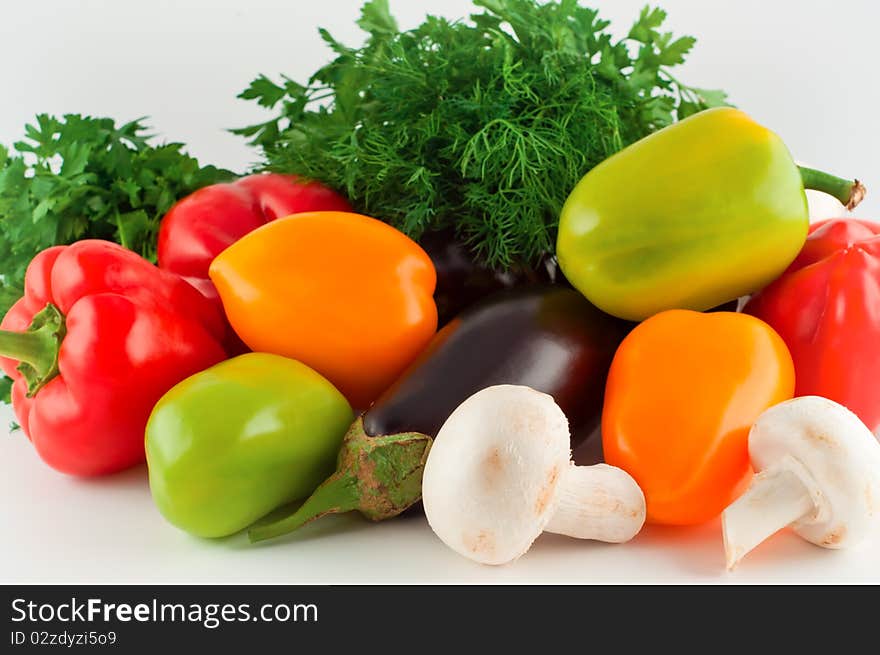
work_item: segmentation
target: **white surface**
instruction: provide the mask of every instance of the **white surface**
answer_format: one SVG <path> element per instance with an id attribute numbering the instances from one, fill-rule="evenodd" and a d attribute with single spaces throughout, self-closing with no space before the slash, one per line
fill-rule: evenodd
<path id="1" fill-rule="evenodd" d="M 718 522 L 694 529 L 648 528 L 631 543 L 617 547 L 545 535 L 522 560 L 502 568 L 481 567 L 457 556 L 433 536 L 422 517 L 371 525 L 355 516 L 327 518 L 284 540 L 251 547 L 242 536 L 215 542 L 195 540 L 166 524 L 152 505 L 143 468 L 99 480 L 81 481 L 57 474 L 41 463 L 20 431 L 8 437 L 0 430 L 0 583 L 35 582 L 185 583 L 190 582 L 366 583 L 473 582 L 512 583 L 801 583 L 880 582 L 880 539 L 848 552 L 823 551 L 785 533 L 759 548 L 732 574 L 725 573 Z M 233 98 L 258 73 L 286 73 L 301 81 L 329 57 L 315 30 L 322 25 L 346 43 L 362 39 L 354 23 L 361 0 L 269 0 L 157 1 L 148 4 L 132 0 L 5 2 L 0 28 L 0 142 L 8 144 L 20 138 L 24 124 L 38 112 L 80 112 L 129 119 L 148 114 L 155 131 L 168 140 L 184 141 L 201 160 L 240 170 L 256 158 L 242 140 L 222 130 L 259 121 L 264 114 L 256 105 Z M 781 134 L 798 159 L 843 174 L 857 175 L 877 191 L 861 207 L 862 216 L 880 215 L 880 131 L 875 127 L 880 85 L 874 84 L 875 41 L 880 5 L 869 0 L 708 2 L 701 0 L 659 0 L 670 13 L 669 28 L 699 37 L 699 44 L 679 76 L 693 85 L 726 88 L 738 105 Z M 391 0 L 402 26 L 414 26 L 426 10 L 455 18 L 470 12 L 469 0 Z M 645 0 L 583 0 L 600 8 L 619 30 L 627 28 Z M 8 408 L 0 408 L 0 426 L 8 422 Z"/>
<path id="2" fill-rule="evenodd" d="M 725 572 L 720 527 L 717 521 L 694 529 L 647 527 L 629 544 L 609 545 L 544 534 L 520 560 L 502 567 L 481 566 L 459 556 L 438 541 L 421 515 L 374 525 L 354 515 L 327 517 L 285 538 L 256 545 L 249 544 L 243 534 L 219 541 L 194 539 L 166 523 L 151 502 L 144 467 L 98 480 L 75 480 L 52 471 L 41 462 L 24 436 L 18 432 L 0 436 L 0 523 L 4 531 L 0 547 L 0 583 L 167 583 L 412 584 L 425 583 L 570 584 L 574 583 L 643 584 L 665 583 L 720 584 L 880 583 L 880 550 L 876 539 L 849 551 L 831 551 L 812 546 L 786 531 L 757 548 L 733 573 Z M 6 425 L 10 409 L 0 406 L 0 425 Z"/>

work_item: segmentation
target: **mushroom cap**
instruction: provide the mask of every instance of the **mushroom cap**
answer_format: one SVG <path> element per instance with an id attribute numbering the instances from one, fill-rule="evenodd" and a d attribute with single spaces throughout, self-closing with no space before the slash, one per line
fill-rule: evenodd
<path id="1" fill-rule="evenodd" d="M 514 560 L 526 552 L 549 521 L 555 508 L 557 489 L 570 460 L 569 428 L 566 416 L 550 396 L 525 386 L 499 385 L 481 390 L 466 400 L 452 413 L 438 433 L 425 465 L 422 490 L 424 509 L 430 526 L 441 540 L 461 555 L 485 564 L 502 564 Z"/>
<path id="2" fill-rule="evenodd" d="M 872 433 L 854 413 L 836 402 L 818 396 L 805 396 L 784 402 L 765 411 L 754 424 L 749 435 L 749 452 L 753 466 L 759 471 L 779 463 L 788 455 L 797 462 L 796 470 L 813 497 L 817 511 L 793 524 L 793 529 L 807 541 L 829 548 L 842 548 L 861 540 L 880 516 L 880 445 Z"/>

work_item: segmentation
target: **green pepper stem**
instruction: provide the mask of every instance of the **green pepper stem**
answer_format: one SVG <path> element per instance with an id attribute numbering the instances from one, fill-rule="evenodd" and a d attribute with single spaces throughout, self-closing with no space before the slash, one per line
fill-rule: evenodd
<path id="1" fill-rule="evenodd" d="M 308 499 L 292 514 L 279 520 L 269 523 L 251 527 L 248 531 L 248 536 L 251 542 L 256 542 L 280 536 L 293 531 L 313 520 L 329 514 L 348 512 L 359 508 L 360 502 L 357 481 L 355 477 L 346 473 L 335 473 L 322 483 Z"/>
<path id="2" fill-rule="evenodd" d="M 867 192 L 866 187 L 858 180 L 848 180 L 811 168 L 799 166 L 804 188 L 823 192 L 836 198 L 849 210 L 854 209 L 864 198 Z"/>
<path id="3" fill-rule="evenodd" d="M 46 339 L 47 333 L 44 329 L 35 331 L 17 332 L 5 330 L 0 330 L 0 356 L 27 363 L 38 369 L 45 370 L 51 363 L 51 343 Z"/>
<path id="4" fill-rule="evenodd" d="M 58 309 L 50 303 L 42 310 L 35 314 L 29 327 L 23 332 L 0 330 L 0 356 L 20 361 L 18 369 L 27 384 L 27 396 L 31 397 L 59 373 L 58 362 L 60 347 L 66 331 L 64 317 Z"/>

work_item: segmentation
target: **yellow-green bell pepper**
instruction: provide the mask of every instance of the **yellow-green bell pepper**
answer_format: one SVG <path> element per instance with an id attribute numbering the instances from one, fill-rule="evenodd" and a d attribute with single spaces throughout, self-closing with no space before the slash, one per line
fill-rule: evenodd
<path id="1" fill-rule="evenodd" d="M 302 363 L 272 354 L 248 353 L 216 365 L 181 382 L 158 401 L 146 426 L 146 448 L 150 485 L 154 501 L 165 518 L 178 527 L 200 537 L 221 537 L 237 532 L 283 504 L 308 496 L 333 470 L 343 437 L 354 417 L 348 402 L 330 382 Z"/>
<path id="2" fill-rule="evenodd" d="M 705 310 L 760 289 L 779 276 L 794 259 L 805 242 L 809 219 L 804 187 L 827 191 L 852 208 L 864 196 L 864 187 L 857 181 L 843 180 L 815 170 L 797 167 L 781 138 L 734 108 L 718 108 L 699 113 L 636 142 L 592 169 L 572 191 L 561 212 L 556 253 L 566 278 L 593 303 L 610 314 L 629 320 L 642 320 L 658 312 L 674 308 Z"/>

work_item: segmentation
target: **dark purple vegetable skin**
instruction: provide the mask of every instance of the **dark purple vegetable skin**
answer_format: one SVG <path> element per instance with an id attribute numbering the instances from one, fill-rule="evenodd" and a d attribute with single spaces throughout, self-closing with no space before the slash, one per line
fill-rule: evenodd
<path id="1" fill-rule="evenodd" d="M 603 313 L 588 302 L 579 292 L 560 286 L 534 286 L 497 293 L 465 312 L 441 329 L 421 355 L 363 416 L 365 433 L 370 436 L 417 432 L 434 437 L 453 410 L 474 393 L 486 387 L 499 384 L 526 385 L 553 396 L 569 419 L 573 448 L 589 435 L 599 422 L 607 374 L 616 349 L 633 325 Z"/>
<path id="2" fill-rule="evenodd" d="M 434 264 L 437 274 L 437 284 L 434 297 L 438 310 L 438 325 L 442 327 L 462 312 L 481 300 L 502 290 L 543 284 L 565 283 L 554 258 L 546 257 L 534 267 L 519 266 L 508 270 L 491 269 L 479 263 L 468 246 L 455 237 L 451 228 L 427 233 L 418 241 Z"/>

